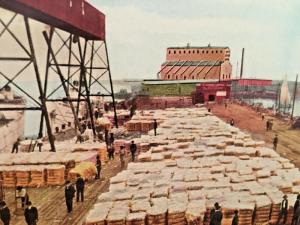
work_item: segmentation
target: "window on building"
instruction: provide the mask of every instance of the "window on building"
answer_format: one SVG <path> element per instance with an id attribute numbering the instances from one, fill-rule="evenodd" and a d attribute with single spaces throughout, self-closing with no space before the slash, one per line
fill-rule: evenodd
<path id="1" fill-rule="evenodd" d="M 223 73 L 223 80 L 225 76 L 224 75 Z"/>
<path id="2" fill-rule="evenodd" d="M 202 54 L 204 54 L 204 50 L 202 50 Z"/>
<path id="3" fill-rule="evenodd" d="M 185 50 L 183 52 L 185 55 Z"/>
<path id="4" fill-rule="evenodd" d="M 199 50 L 197 50 L 198 55 L 199 54 Z"/>
<path id="5" fill-rule="evenodd" d="M 215 51 L 211 51 L 212 55 L 214 52 Z"/>
<path id="6" fill-rule="evenodd" d="M 194 76 L 192 76 L 192 79 L 194 79 Z"/>
<path id="7" fill-rule="evenodd" d="M 179 51 L 179 54 L 181 54 L 181 51 Z"/>
<path id="8" fill-rule="evenodd" d="M 192 53 L 194 54 L 195 52 L 193 49 Z"/>
<path id="9" fill-rule="evenodd" d="M 216 50 L 216 53 L 218 53 L 218 50 Z"/>
<path id="10" fill-rule="evenodd" d="M 184 80 L 186 80 L 186 76 L 184 76 Z"/>
<path id="11" fill-rule="evenodd" d="M 169 49 L 168 53 L 171 54 L 171 51 Z"/>
<path id="12" fill-rule="evenodd" d="M 220 50 L 220 54 L 221 53 L 224 51 Z"/>
<path id="13" fill-rule="evenodd" d="M 170 79 L 170 75 L 168 75 L 168 79 Z"/>
<path id="14" fill-rule="evenodd" d="M 178 76 L 176 76 L 176 81 L 178 78 Z"/>
<path id="15" fill-rule="evenodd" d="M 191 52 L 189 49 L 188 53 L 190 54 Z"/>
<path id="16" fill-rule="evenodd" d="M 206 51 L 207 55 L 209 51 Z"/>
<path id="17" fill-rule="evenodd" d="M 174 54 L 176 54 L 176 51 L 174 49 Z"/>

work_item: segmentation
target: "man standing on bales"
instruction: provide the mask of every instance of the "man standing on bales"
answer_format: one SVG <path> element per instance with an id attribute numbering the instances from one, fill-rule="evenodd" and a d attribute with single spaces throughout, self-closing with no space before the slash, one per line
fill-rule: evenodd
<path id="1" fill-rule="evenodd" d="M 121 168 L 122 170 L 125 166 L 125 148 L 122 144 L 120 147 L 120 156 Z"/>
<path id="2" fill-rule="evenodd" d="M 278 135 L 276 134 L 273 140 L 273 148 L 276 152 L 277 149 L 278 141 Z"/>
<path id="3" fill-rule="evenodd" d="M 137 149 L 137 147 L 135 143 L 133 142 L 135 141 L 131 141 L 130 149 L 132 161 L 133 163 L 135 160 L 135 156 Z"/>
<path id="4" fill-rule="evenodd" d="M 101 161 L 99 155 L 97 155 L 96 160 L 96 168 L 97 170 L 96 179 L 100 179 L 100 174 L 102 166 Z"/>
<path id="5" fill-rule="evenodd" d="M 155 118 L 154 120 L 153 126 L 154 128 L 154 133 L 155 137 L 157 134 L 157 130 L 158 124 Z"/>

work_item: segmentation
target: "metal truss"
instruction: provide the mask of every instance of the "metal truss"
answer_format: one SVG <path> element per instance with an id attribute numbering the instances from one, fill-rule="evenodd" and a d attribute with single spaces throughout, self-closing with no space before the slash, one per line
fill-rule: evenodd
<path id="1" fill-rule="evenodd" d="M 51 151 L 55 151 L 54 139 L 51 128 L 49 116 L 46 103 L 51 101 L 58 102 L 68 102 L 73 114 L 75 123 L 75 128 L 79 130 L 80 126 L 78 115 L 79 113 L 80 102 L 86 102 L 88 111 L 88 118 L 91 122 L 93 133 L 96 136 L 94 116 L 94 112 L 91 97 L 94 96 L 111 97 L 113 105 L 115 126 L 118 127 L 118 122 L 112 81 L 108 56 L 107 46 L 105 41 L 100 41 L 88 40 L 52 27 L 48 32 L 44 31 L 43 34 L 44 39 L 47 44 L 46 68 L 43 84 L 42 81 L 39 66 L 36 59 L 36 55 L 28 18 L 24 16 L 24 23 L 27 36 L 28 46 L 24 44 L 25 40 L 18 37 L 10 28 L 11 25 L 16 18 L 18 14 L 14 14 L 9 21 L 5 23 L 0 16 L 0 23 L 4 27 L 0 32 L 0 42 L 2 34 L 8 33 L 11 37 L 25 53 L 27 57 L 0 57 L 0 61 L 10 61 L 14 62 L 21 61 L 26 62 L 24 66 L 15 74 L 6 74 L 0 70 L 0 77 L 3 77 L 7 82 L 0 89 L 8 85 L 12 85 L 31 100 L 35 106 L 18 108 L 19 107 L 4 108 L 0 108 L 0 111 L 41 110 L 41 115 L 39 137 L 43 136 L 43 127 L 45 123 L 51 148 Z M 35 79 L 39 92 L 39 97 L 37 98 L 29 91 L 24 90 L 16 80 L 29 66 L 33 66 L 35 73 Z M 59 85 L 53 89 L 49 87 L 49 80 L 54 77 L 59 78 Z M 76 99 L 70 96 L 70 89 L 77 93 Z M 64 97 L 57 97 L 57 93 L 63 91 Z M 108 86 L 104 85 L 103 80 L 109 82 Z M 74 85 L 73 81 L 78 81 L 78 86 Z"/>
<path id="2" fill-rule="evenodd" d="M 8 33 L 14 41 L 23 51 L 26 55 L 26 57 L 0 57 L 0 61 L 8 61 L 12 62 L 21 61 L 25 61 L 26 63 L 17 73 L 13 74 L 6 74 L 0 70 L 0 76 L 4 78 L 7 82 L 0 88 L 1 89 L 9 85 L 13 86 L 35 103 L 36 107 L 21 107 L 23 108 L 13 106 L 11 107 L 0 108 L 0 111 L 16 111 L 37 110 L 41 110 L 45 117 L 44 117 L 47 129 L 48 137 L 51 147 L 51 151 L 55 151 L 54 140 L 49 119 L 44 91 L 42 86 L 42 82 L 37 62 L 36 57 L 35 51 L 33 43 L 32 34 L 30 29 L 30 25 L 27 17 L 23 16 L 23 23 L 26 33 L 26 37 L 28 45 L 23 43 L 24 40 L 20 40 L 15 32 L 10 28 L 12 24 L 16 19 L 18 14 L 14 14 L 6 24 L 0 17 L 0 22 L 4 28 L 0 32 L 0 38 L 2 38 L 5 33 Z M 33 66 L 34 71 L 35 75 L 35 79 L 39 92 L 39 98 L 35 98 L 32 93 L 27 91 L 16 82 L 16 79 L 24 73 L 24 72 L 29 66 Z M 39 134 L 40 138 L 42 135 L 40 132 Z"/>

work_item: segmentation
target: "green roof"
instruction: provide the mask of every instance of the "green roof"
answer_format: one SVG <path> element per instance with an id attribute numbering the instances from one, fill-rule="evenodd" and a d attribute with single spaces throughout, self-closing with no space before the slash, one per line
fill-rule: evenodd
<path id="1" fill-rule="evenodd" d="M 219 80 L 217 79 L 201 79 L 195 80 L 197 79 L 194 79 L 190 80 L 145 80 L 141 83 L 143 84 L 152 85 L 157 85 L 162 84 L 160 85 L 171 84 L 191 84 L 196 83 L 194 84 L 200 83 L 204 83 L 219 82 Z"/>

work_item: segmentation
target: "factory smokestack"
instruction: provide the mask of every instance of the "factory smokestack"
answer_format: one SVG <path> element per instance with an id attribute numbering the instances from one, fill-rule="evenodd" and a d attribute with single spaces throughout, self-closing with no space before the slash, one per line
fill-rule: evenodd
<path id="1" fill-rule="evenodd" d="M 243 75 L 243 71 L 244 59 L 244 47 L 242 50 L 241 66 L 240 73 L 240 77 L 241 79 Z"/>

